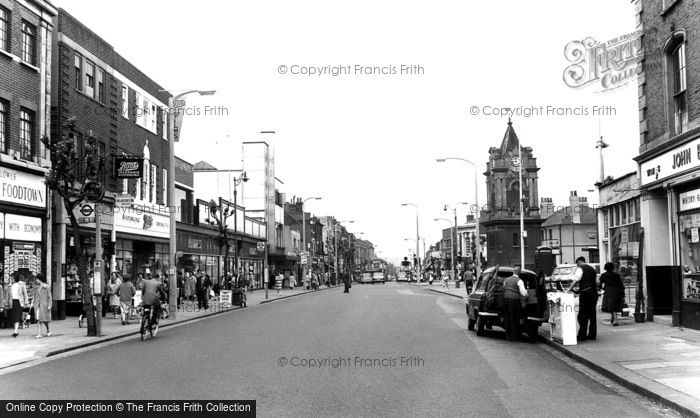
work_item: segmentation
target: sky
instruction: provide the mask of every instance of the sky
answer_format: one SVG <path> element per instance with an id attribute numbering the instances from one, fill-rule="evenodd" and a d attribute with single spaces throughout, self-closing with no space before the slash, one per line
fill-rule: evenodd
<path id="1" fill-rule="evenodd" d="M 199 115 L 185 116 L 176 155 L 192 163 L 204 160 L 223 170 L 241 168 L 241 142 L 262 140 L 261 131 L 274 130 L 264 138 L 274 147 L 277 174 L 287 198 L 320 196 L 323 200 L 307 202 L 305 209 L 316 215 L 355 221 L 347 228 L 376 244 L 382 258 L 402 259 L 416 243 L 404 238 L 415 238 L 415 208 L 400 206 L 404 201 L 419 205 L 419 230 L 427 246 L 439 240 L 446 223 L 433 219 L 450 216 L 443 206 L 474 201 L 474 168 L 461 162 L 436 163 L 436 157 L 462 157 L 478 165 L 478 200 L 483 205 L 486 201 L 485 171 L 489 147 L 500 145 L 509 119 L 499 108 L 523 109 L 511 119 L 523 146 L 532 147 L 539 167 L 539 197 L 551 197 L 556 205 L 567 205 L 571 189 L 597 203 L 594 184 L 600 177 L 599 155 L 595 144 L 601 134 L 610 147 L 605 150 L 605 175 L 619 176 L 636 170 L 639 141 L 636 79 L 617 89 L 601 92 L 594 85 L 575 89 L 564 84 L 563 73 L 570 64 L 564 53 L 566 45 L 589 37 L 604 42 L 635 31 L 634 5 L 629 1 L 591 0 L 584 2 L 571 0 L 474 2 L 452 0 L 420 1 L 403 0 L 338 2 L 318 1 L 239 1 L 121 0 L 118 7 L 101 7 L 93 0 L 51 0 L 83 22 L 152 79 L 175 94 L 187 89 L 216 90 L 214 97 L 189 97 L 188 106 L 199 109 Z M 461 224 L 470 207 L 458 206 L 458 218 Z"/>

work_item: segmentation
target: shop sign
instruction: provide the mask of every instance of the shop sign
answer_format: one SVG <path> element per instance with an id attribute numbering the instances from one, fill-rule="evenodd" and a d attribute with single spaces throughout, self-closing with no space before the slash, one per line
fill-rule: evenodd
<path id="1" fill-rule="evenodd" d="M 230 290 L 220 290 L 220 305 L 224 307 L 231 307 L 232 303 L 232 291 Z"/>
<path id="2" fill-rule="evenodd" d="M 193 238 L 187 238 L 187 248 L 190 249 L 202 249 L 202 241 L 201 239 Z"/>
<path id="3" fill-rule="evenodd" d="M 141 178 L 143 173 L 143 168 L 144 162 L 143 158 L 129 157 L 115 157 L 115 177 L 119 179 L 130 178 Z"/>
<path id="4" fill-rule="evenodd" d="M 694 190 L 680 193 L 679 198 L 679 210 L 683 211 L 700 208 L 700 189 L 696 189 Z"/>
<path id="5" fill-rule="evenodd" d="M 643 186 L 659 180 L 665 179 L 690 169 L 700 167 L 700 137 L 694 140 L 681 146 L 676 147 L 669 151 L 645 162 L 640 165 L 641 182 Z"/>
<path id="6" fill-rule="evenodd" d="M 40 208 L 46 207 L 46 186 L 44 181 L 44 177 L 30 174 L 5 167 L 0 167 L 0 201 Z"/>
<path id="7" fill-rule="evenodd" d="M 130 207 L 133 205 L 134 201 L 134 197 L 130 195 L 118 195 L 116 196 L 115 197 L 115 206 L 121 208 Z"/>
<path id="8" fill-rule="evenodd" d="M 115 213 L 115 226 L 117 231 L 157 237 L 168 238 L 170 234 L 170 223 L 169 216 L 151 212 L 144 212 L 140 210 L 128 210 Z"/>
<path id="9" fill-rule="evenodd" d="M 7 214 L 5 216 L 5 238 L 26 241 L 42 242 L 42 219 L 40 218 L 19 215 Z"/>
<path id="10" fill-rule="evenodd" d="M 627 176 L 623 177 L 605 185 L 600 188 L 600 198 L 601 206 L 607 206 L 628 200 L 636 197 L 640 195 L 639 182 L 636 172 Z"/>

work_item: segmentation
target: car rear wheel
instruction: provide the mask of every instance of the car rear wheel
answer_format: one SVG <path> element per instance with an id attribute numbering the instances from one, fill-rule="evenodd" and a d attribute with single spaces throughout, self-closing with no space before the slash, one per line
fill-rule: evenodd
<path id="1" fill-rule="evenodd" d="M 484 327 L 485 329 L 485 325 L 484 320 L 481 316 L 477 316 L 476 322 L 475 327 L 476 325 L 476 335 L 479 336 L 483 336 L 485 332 Z"/>
<path id="2" fill-rule="evenodd" d="M 469 331 L 473 331 L 475 327 L 476 323 L 476 321 L 470 318 L 468 318 L 468 329 Z"/>

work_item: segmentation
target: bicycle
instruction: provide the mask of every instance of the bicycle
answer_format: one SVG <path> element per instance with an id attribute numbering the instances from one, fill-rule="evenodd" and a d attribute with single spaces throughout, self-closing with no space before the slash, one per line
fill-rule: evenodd
<path id="1" fill-rule="evenodd" d="M 159 326 L 158 321 L 158 316 L 154 317 L 153 312 L 156 307 L 150 306 L 143 306 L 143 315 L 141 323 L 140 331 L 141 341 L 145 340 L 146 331 L 147 329 L 153 339 L 155 337 L 158 331 Z"/>

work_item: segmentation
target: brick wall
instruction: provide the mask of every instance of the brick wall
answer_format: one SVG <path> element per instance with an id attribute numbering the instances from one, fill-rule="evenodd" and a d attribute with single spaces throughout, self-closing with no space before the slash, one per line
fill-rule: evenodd
<path id="1" fill-rule="evenodd" d="M 22 36 L 21 29 L 23 19 L 35 26 L 36 30 L 35 54 L 36 60 L 34 65 L 38 65 L 40 51 L 39 47 L 41 43 L 40 20 L 33 12 L 14 0 L 1 0 L 0 6 L 9 11 L 10 16 L 10 46 L 8 53 L 15 57 L 10 56 L 0 51 L 0 98 L 9 104 L 8 121 L 8 142 L 5 149 L 0 151 L 8 154 L 13 150 L 19 151 L 20 107 L 30 109 L 34 114 L 34 127 L 32 148 L 36 156 L 38 151 L 40 126 L 39 120 L 40 112 L 40 90 L 41 80 L 40 73 L 35 69 L 18 61 L 22 54 Z"/>
<path id="2" fill-rule="evenodd" d="M 107 177 L 106 187 L 108 191 L 121 192 L 122 182 L 112 178 L 114 152 L 120 155 L 124 153 L 142 157 L 144 145 L 148 142 L 151 163 L 157 166 L 156 202 L 162 202 L 163 175 L 162 168 L 168 169 L 169 142 L 163 139 L 163 127 L 161 115 L 157 116 L 157 130 L 156 134 L 136 124 L 136 99 L 133 90 L 129 89 L 129 118 L 122 117 L 121 106 L 122 82 L 105 67 L 105 98 L 103 104 L 78 90 L 74 78 L 74 48 L 66 41 L 59 40 L 57 58 L 54 63 L 54 69 L 57 73 L 58 83 L 54 91 L 58 95 L 54 114 L 57 122 L 63 123 L 70 117 L 77 116 L 77 127 L 86 136 L 90 129 L 97 140 L 106 144 L 108 154 L 106 163 Z M 64 10 L 60 8 L 54 36 L 65 36 L 125 77 L 144 91 L 167 105 L 170 94 L 160 91 L 161 87 L 115 51 L 112 46 L 70 15 Z M 129 193 L 135 194 L 135 181 L 129 180 Z"/>
<path id="3" fill-rule="evenodd" d="M 667 6 L 672 3 L 664 12 L 662 2 L 657 0 L 638 0 L 636 4 L 638 29 L 645 31 L 642 40 L 645 56 L 643 63 L 643 73 L 639 78 L 640 138 L 640 154 L 673 139 L 669 129 L 672 119 L 669 113 L 669 100 L 666 89 L 666 76 L 664 72 L 666 55 L 663 49 L 674 31 L 685 31 L 686 49 L 686 57 L 688 124 L 688 130 L 700 127 L 700 10 L 696 1 L 686 0 L 666 1 Z"/>

